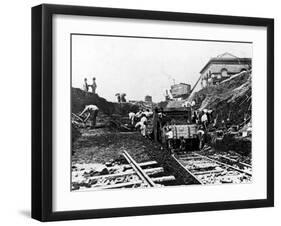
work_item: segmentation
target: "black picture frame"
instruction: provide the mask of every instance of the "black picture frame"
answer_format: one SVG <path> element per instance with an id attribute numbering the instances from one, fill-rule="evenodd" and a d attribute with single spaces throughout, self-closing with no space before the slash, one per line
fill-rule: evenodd
<path id="1" fill-rule="evenodd" d="M 228 16 L 195 14 L 170 12 L 135 10 L 129 9 L 105 8 L 42 4 L 32 8 L 32 218 L 42 221 L 50 221 L 95 218 L 115 217 L 143 215 L 203 211 L 236 209 L 266 207 L 270 207 L 274 206 L 274 20 L 266 18 L 259 18 Z M 257 26 L 267 27 L 267 140 L 267 199 L 250 200 L 185 204 L 135 207 L 87 210 L 78 210 L 59 212 L 53 212 L 52 207 L 52 111 L 52 81 L 52 17 L 56 14 L 90 16 L 118 18 L 158 20 L 219 24 Z"/>

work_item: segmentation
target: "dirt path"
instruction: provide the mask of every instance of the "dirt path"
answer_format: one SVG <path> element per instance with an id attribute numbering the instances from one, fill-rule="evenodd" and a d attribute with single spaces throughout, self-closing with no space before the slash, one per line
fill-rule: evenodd
<path id="1" fill-rule="evenodd" d="M 137 132 L 119 132 L 111 131 L 105 128 L 90 130 L 82 130 L 82 135 L 74 144 L 73 149 L 74 153 L 72 159 L 72 164 L 81 163 L 104 163 L 113 159 L 117 159 L 121 155 L 123 150 L 126 150 L 138 163 L 150 160 L 152 158 L 148 155 L 148 151 L 150 152 L 156 148 L 150 141 L 144 138 Z"/>

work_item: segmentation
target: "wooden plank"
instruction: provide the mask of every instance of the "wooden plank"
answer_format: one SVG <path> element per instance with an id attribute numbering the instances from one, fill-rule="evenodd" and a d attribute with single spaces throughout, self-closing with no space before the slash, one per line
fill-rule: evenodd
<path id="1" fill-rule="evenodd" d="M 128 131 L 124 132 L 118 132 L 121 134 L 134 134 L 139 132 L 136 131 Z"/>
<path id="2" fill-rule="evenodd" d="M 137 174 L 135 172 L 131 170 L 132 171 L 127 172 L 123 172 L 115 174 L 100 175 L 96 176 L 88 177 L 87 180 L 97 180 L 103 178 L 107 179 L 117 177 L 125 176 L 130 175 L 132 175 Z"/>
<path id="3" fill-rule="evenodd" d="M 196 156 L 192 156 L 190 157 L 183 157 L 179 159 L 184 160 L 191 160 L 198 159 L 202 159 L 202 157 Z"/>
<path id="4" fill-rule="evenodd" d="M 199 157 L 193 154 L 180 154 L 176 156 L 181 159 L 186 158 L 199 158 Z"/>
<path id="5" fill-rule="evenodd" d="M 160 173 L 164 172 L 164 171 L 163 167 L 158 167 L 154 168 L 151 168 L 142 170 L 148 175 L 151 175 Z"/>
<path id="6" fill-rule="evenodd" d="M 223 169 L 219 170 L 216 170 L 202 171 L 193 172 L 194 175 L 211 174 L 214 173 L 220 173 L 224 171 Z"/>
<path id="7" fill-rule="evenodd" d="M 73 116 L 79 120 L 79 121 L 84 122 L 84 120 L 79 116 L 74 113 L 72 113 Z"/>
<path id="8" fill-rule="evenodd" d="M 233 162 L 238 162 L 238 160 L 232 159 L 226 156 L 220 155 L 219 156 L 219 157 L 229 160 Z"/>
<path id="9" fill-rule="evenodd" d="M 226 156 L 220 155 L 219 156 L 221 157 L 229 160 L 237 163 L 243 165 L 247 167 L 252 168 L 252 166 L 248 164 L 241 162 L 238 161 L 234 159 L 232 159 Z"/>
<path id="10" fill-rule="evenodd" d="M 172 181 L 176 180 L 175 179 L 175 177 L 173 176 L 162 176 L 164 177 L 160 177 L 152 178 L 153 182 L 158 183 Z"/>
<path id="11" fill-rule="evenodd" d="M 143 183 L 141 180 L 136 180 L 138 181 L 128 182 L 115 184 L 103 186 L 101 186 L 91 187 L 93 188 L 89 190 L 94 190 L 109 189 L 119 188 L 131 186 L 135 185 L 139 185 Z"/>
<path id="12" fill-rule="evenodd" d="M 147 161 L 149 162 L 138 163 L 138 164 L 140 167 L 144 167 L 159 164 L 155 161 Z M 124 165 L 124 168 L 127 169 L 129 169 L 133 167 L 130 165 Z"/>
<path id="13" fill-rule="evenodd" d="M 142 167 L 153 165 L 158 164 L 156 161 L 147 161 L 149 162 L 138 163 L 139 166 Z"/>
<path id="14" fill-rule="evenodd" d="M 89 112 L 83 121 L 85 122 L 89 119 L 90 115 L 90 114 Z"/>

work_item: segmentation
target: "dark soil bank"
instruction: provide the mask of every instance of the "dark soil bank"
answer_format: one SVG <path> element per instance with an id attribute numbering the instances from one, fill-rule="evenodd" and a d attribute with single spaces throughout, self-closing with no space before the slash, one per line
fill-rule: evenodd
<path id="1" fill-rule="evenodd" d="M 154 148 L 143 138 L 142 138 L 138 132 L 130 132 L 126 133 L 111 131 L 105 128 L 90 130 L 83 130 L 82 133 L 83 135 L 74 143 L 73 152 L 74 150 L 73 159 L 73 163 L 101 163 L 103 164 L 113 159 L 118 159 L 125 149 L 137 162 L 142 162 L 150 160 L 150 158 L 147 153 L 147 149 Z"/>
<path id="2" fill-rule="evenodd" d="M 176 185 L 193 184 L 188 178 L 189 177 L 184 170 L 179 170 L 179 166 L 175 162 L 168 151 L 157 143 L 142 137 L 139 132 L 127 132 L 123 133 L 118 131 L 114 131 L 104 128 L 91 130 L 81 130 L 82 136 L 73 144 L 73 151 L 72 164 L 83 163 L 99 163 L 104 164 L 109 161 L 119 159 L 125 149 L 135 160 L 138 163 L 154 160 L 158 162 L 159 165 L 163 167 L 165 171 L 165 175 L 175 175 L 176 180 L 172 185 Z"/>

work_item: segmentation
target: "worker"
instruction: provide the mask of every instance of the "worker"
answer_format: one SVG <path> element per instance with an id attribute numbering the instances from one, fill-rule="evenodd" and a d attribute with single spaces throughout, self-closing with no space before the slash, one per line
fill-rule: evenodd
<path id="1" fill-rule="evenodd" d="M 132 126 L 134 123 L 134 119 L 136 114 L 134 112 L 130 112 L 129 114 L 129 118 L 131 122 Z"/>
<path id="2" fill-rule="evenodd" d="M 206 113 L 208 121 L 208 124 L 211 123 L 212 119 L 212 113 L 213 111 L 212 110 L 208 110 Z"/>
<path id="3" fill-rule="evenodd" d="M 186 150 L 186 142 L 183 136 L 181 136 L 180 139 L 180 150 L 181 152 L 185 152 Z"/>
<path id="4" fill-rule="evenodd" d="M 96 82 L 96 79 L 97 78 L 93 77 L 92 91 L 92 93 L 94 93 L 95 95 L 97 86 Z"/>
<path id="5" fill-rule="evenodd" d="M 204 147 L 205 143 L 205 135 L 204 128 L 201 126 L 200 126 L 197 132 L 197 133 L 199 140 L 199 149 L 202 149 Z"/>
<path id="6" fill-rule="evenodd" d="M 204 111 L 203 115 L 201 117 L 201 121 L 204 126 L 205 129 L 207 130 L 208 117 L 207 116 L 206 111 Z"/>
<path id="7" fill-rule="evenodd" d="M 89 85 L 87 83 L 87 78 L 84 78 L 83 90 L 86 92 L 88 92 L 89 88 Z"/>
<path id="8" fill-rule="evenodd" d="M 140 122 L 147 123 L 147 118 L 143 113 L 143 115 L 140 120 Z"/>
<path id="9" fill-rule="evenodd" d="M 168 126 L 168 130 L 165 135 L 166 135 L 167 143 L 169 149 L 172 149 L 173 147 L 172 143 L 173 139 L 173 132 L 171 128 L 169 127 Z"/>
<path id="10" fill-rule="evenodd" d="M 196 104 L 195 100 L 194 99 L 191 103 L 191 105 L 193 108 Z"/>
<path id="11" fill-rule="evenodd" d="M 146 109 L 143 113 L 147 118 L 153 116 L 153 112 L 148 109 Z"/>
<path id="12" fill-rule="evenodd" d="M 221 129 L 223 130 L 227 130 L 227 124 L 223 118 L 221 121 Z"/>
<path id="13" fill-rule="evenodd" d="M 192 117 L 192 123 L 197 123 L 198 119 L 198 115 L 197 117 L 196 111 L 194 111 Z"/>
<path id="14" fill-rule="evenodd" d="M 136 118 L 141 118 L 143 114 L 143 111 L 141 110 L 139 110 L 135 115 Z"/>
<path id="15" fill-rule="evenodd" d="M 96 118 L 98 114 L 99 108 L 95 105 L 86 105 L 83 111 L 82 112 L 79 116 L 81 116 L 85 114 L 85 113 L 89 113 L 90 114 L 88 118 L 87 117 L 85 121 L 90 120 L 90 128 L 95 128 L 96 122 Z"/>
<path id="16" fill-rule="evenodd" d="M 158 115 L 159 111 L 158 107 L 156 107 L 155 106 L 154 111 L 152 122 L 152 128 L 153 128 L 152 132 L 152 136 L 153 140 L 157 142 L 158 141 L 160 141 L 161 134 L 160 127 L 159 119 Z"/>
<path id="17" fill-rule="evenodd" d="M 121 102 L 121 98 L 120 93 L 118 93 L 114 95 L 117 97 L 118 104 L 119 103 Z"/>
<path id="18" fill-rule="evenodd" d="M 138 128 L 139 126 L 141 133 L 141 135 L 144 137 L 146 137 L 146 124 L 147 123 L 143 122 L 139 121 L 141 122 L 136 123 L 135 128 Z"/>
<path id="19" fill-rule="evenodd" d="M 215 119 L 213 121 L 213 127 L 216 127 L 217 126 L 218 114 L 217 114 Z"/>
<path id="20" fill-rule="evenodd" d="M 126 102 L 126 94 L 125 93 L 121 93 L 120 96 L 121 102 L 124 103 Z"/>

